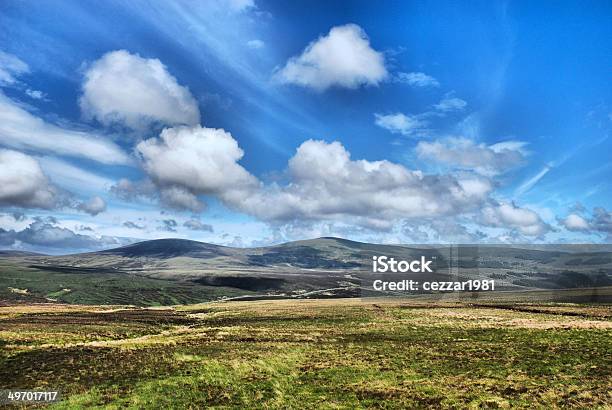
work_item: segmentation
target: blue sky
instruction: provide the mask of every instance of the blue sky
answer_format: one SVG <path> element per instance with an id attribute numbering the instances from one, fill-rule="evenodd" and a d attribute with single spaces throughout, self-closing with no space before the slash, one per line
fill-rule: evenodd
<path id="1" fill-rule="evenodd" d="M 612 97 L 612 7 L 609 2 L 537 4 L 530 2 L 287 2 L 239 0 L 211 0 L 207 2 L 54 2 L 4 1 L 0 11 L 0 247 L 60 253 L 115 246 L 142 238 L 180 237 L 238 246 L 252 246 L 329 235 L 374 242 L 397 243 L 481 242 L 490 243 L 609 242 L 612 225 L 610 208 Z"/>

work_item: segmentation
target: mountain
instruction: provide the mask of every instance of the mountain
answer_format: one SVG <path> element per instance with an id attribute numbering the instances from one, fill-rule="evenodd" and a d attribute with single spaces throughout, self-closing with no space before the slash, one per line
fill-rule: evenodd
<path id="1" fill-rule="evenodd" d="M 140 242 L 121 247 L 92 253 L 94 254 L 113 255 L 124 257 L 147 257 L 164 259 L 182 256 L 196 258 L 210 258 L 230 253 L 231 248 L 212 244 L 189 240 L 179 239 L 159 239 Z"/>
<path id="2" fill-rule="evenodd" d="M 601 287 L 612 285 L 612 245 L 514 246 L 463 245 L 459 246 L 429 245 L 386 245 L 357 242 L 339 238 L 325 237 L 259 248 L 235 248 L 181 239 L 163 239 L 146 241 L 103 251 L 61 256 L 52 256 L 11 252 L 0 256 L 0 300 L 4 292 L 12 298 L 29 294 L 18 290 L 40 288 L 40 294 L 58 300 L 77 298 L 75 288 L 87 293 L 87 300 L 96 300 L 99 294 L 106 294 L 105 299 L 129 300 L 137 296 L 140 304 L 198 301 L 207 298 L 257 294 L 319 297 L 372 295 L 371 282 L 376 279 L 392 280 L 411 279 L 421 281 L 463 281 L 471 279 L 493 279 L 497 290 L 521 290 Z M 433 273 L 372 274 L 372 257 L 382 255 L 400 260 L 428 259 L 432 261 Z M 95 283 L 97 287 L 90 290 L 87 283 Z M 31 282 L 19 282 L 27 276 Z"/>

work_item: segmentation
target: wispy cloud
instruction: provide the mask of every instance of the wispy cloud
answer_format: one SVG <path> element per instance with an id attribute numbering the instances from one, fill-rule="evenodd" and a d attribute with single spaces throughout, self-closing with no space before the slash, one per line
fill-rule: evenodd
<path id="1" fill-rule="evenodd" d="M 515 190 L 514 195 L 515 197 L 519 197 L 532 189 L 554 166 L 551 164 L 547 164 L 536 174 L 525 181 Z"/>
<path id="2" fill-rule="evenodd" d="M 130 160 L 120 147 L 101 136 L 88 132 L 68 129 L 47 122 L 29 112 L 0 92 L 0 126 L 1 144 L 15 148 L 91 159 L 105 164 L 128 164 Z"/>
<path id="3" fill-rule="evenodd" d="M 402 113 L 384 114 L 375 113 L 375 124 L 395 134 L 400 134 L 406 136 L 412 136 L 422 131 L 426 128 L 428 123 L 420 115 L 407 115 Z"/>
<path id="4" fill-rule="evenodd" d="M 250 40 L 246 43 L 249 48 L 257 50 L 258 49 L 262 49 L 265 45 L 265 44 L 262 40 L 256 39 L 252 39 L 254 40 Z"/>
<path id="5" fill-rule="evenodd" d="M 5 84 L 13 84 L 17 81 L 17 77 L 22 74 L 29 72 L 30 70 L 28 65 L 16 56 L 8 53 L 6 53 L 0 50 L 0 85 Z"/>
<path id="6" fill-rule="evenodd" d="M 398 72 L 394 77 L 395 82 L 407 84 L 413 87 L 439 87 L 440 85 L 437 79 L 431 76 L 421 72 Z"/>

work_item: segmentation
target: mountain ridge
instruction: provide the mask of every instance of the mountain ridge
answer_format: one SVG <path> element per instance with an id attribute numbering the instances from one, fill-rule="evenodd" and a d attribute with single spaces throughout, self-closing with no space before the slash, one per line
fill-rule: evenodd
<path id="1" fill-rule="evenodd" d="M 170 238 L 151 240 L 94 252 L 54 256 L 13 252 L 3 257 L 0 251 L 0 298 L 12 299 L 20 297 L 16 290 L 28 290 L 28 295 L 70 301 L 80 300 L 137 301 L 144 304 L 169 303 L 173 301 L 198 301 L 222 296 L 287 297 L 354 297 L 372 294 L 372 280 L 383 278 L 387 280 L 448 281 L 495 280 L 495 290 L 522 290 L 603 287 L 612 285 L 612 245 L 563 246 L 561 251 L 552 246 L 547 249 L 520 248 L 516 246 L 482 245 L 392 245 L 364 243 L 336 237 L 324 237 L 255 248 L 238 248 L 184 239 Z M 399 260 L 427 259 L 436 261 L 433 273 L 382 275 L 372 273 L 372 256 L 385 256 Z"/>
<path id="2" fill-rule="evenodd" d="M 237 247 L 181 238 L 163 238 L 140 241 L 117 247 L 92 251 L 54 255 L 9 249 L 4 250 L 0 249 L 0 257 L 23 256 L 72 256 L 83 255 L 110 254 L 129 256 L 149 255 L 154 256 L 162 256 L 166 254 L 168 258 L 180 256 L 194 256 L 199 254 L 205 258 L 206 254 L 244 252 L 297 247 L 302 246 L 316 247 L 333 245 L 366 250 L 411 249 L 428 249 L 454 246 L 462 248 L 496 248 L 523 249 L 528 251 L 555 252 L 573 253 L 582 251 L 591 252 L 608 252 L 612 251 L 612 244 L 468 244 L 386 244 L 362 242 L 339 237 L 326 236 L 315 238 L 298 240 L 263 246 L 247 247 Z"/>

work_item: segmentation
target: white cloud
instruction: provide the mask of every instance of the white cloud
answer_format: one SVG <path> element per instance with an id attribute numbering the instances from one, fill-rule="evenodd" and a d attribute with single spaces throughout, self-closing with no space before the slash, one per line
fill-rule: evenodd
<path id="1" fill-rule="evenodd" d="M 26 95 L 27 95 L 33 99 L 40 100 L 45 100 L 46 98 L 46 94 L 39 90 L 26 89 L 25 91 Z"/>
<path id="2" fill-rule="evenodd" d="M 484 207 L 481 211 L 481 218 L 480 222 L 484 225 L 488 226 L 505 228 L 518 231 L 520 234 L 528 236 L 541 236 L 551 230 L 550 226 L 544 222 L 536 212 L 526 208 L 521 208 L 512 203 L 506 203 L 502 202 L 500 203 L 492 204 Z"/>
<path id="3" fill-rule="evenodd" d="M 562 222 L 566 229 L 573 231 L 586 231 L 590 230 L 590 225 L 588 221 L 580 215 L 574 213 L 567 216 Z"/>
<path id="4" fill-rule="evenodd" d="M 590 216 L 585 215 L 585 210 L 578 207 L 577 211 L 570 214 L 564 219 L 560 220 L 560 222 L 568 231 L 578 231 L 588 233 L 607 234 L 609 240 L 612 234 L 612 213 L 601 207 L 595 207 Z"/>
<path id="5" fill-rule="evenodd" d="M 509 141 L 492 145 L 478 144 L 470 139 L 458 137 L 451 137 L 432 142 L 422 141 L 418 143 L 415 149 L 417 154 L 420 158 L 444 164 L 462 169 L 471 170 L 487 176 L 493 176 L 504 172 L 516 167 L 524 162 L 526 155 L 524 148 L 526 143 L 518 141 Z"/>
<path id="6" fill-rule="evenodd" d="M 56 184 L 73 192 L 91 193 L 104 191 L 113 185 L 113 181 L 95 173 L 86 170 L 54 157 L 45 156 L 36 158 L 47 176 Z"/>
<path id="7" fill-rule="evenodd" d="M 118 122 L 134 129 L 144 129 L 154 122 L 169 124 L 185 124 L 194 125 L 200 122 L 200 114 L 196 101 L 187 88 L 178 84 L 176 78 L 172 76 L 158 59 L 146 59 L 123 50 L 119 50 L 107 53 L 91 64 L 85 73 L 85 79 L 83 85 L 83 94 L 80 100 L 80 107 L 85 117 L 95 119 L 106 125 Z"/>
<path id="8" fill-rule="evenodd" d="M 95 196 L 86 202 L 83 202 L 77 205 L 77 209 L 89 214 L 92 216 L 96 216 L 100 213 L 105 211 L 107 206 L 105 201 L 99 196 Z"/>
<path id="9" fill-rule="evenodd" d="M 247 171 L 238 162 L 244 154 L 231 135 L 223 130 L 198 127 L 165 128 L 160 137 L 141 142 L 136 149 L 142 160 L 143 168 L 157 189 L 159 199 L 167 205 L 198 212 L 204 207 L 198 195 L 214 195 L 231 209 L 243 212 L 272 224 L 285 224 L 297 221 L 331 221 L 349 223 L 371 229 L 388 229 L 401 218 L 433 217 L 475 211 L 487 200 L 493 187 L 488 179 L 473 175 L 427 175 L 388 161 L 352 160 L 348 151 L 338 142 L 329 143 L 311 140 L 304 142 L 290 160 L 287 171 L 290 181 L 285 185 L 271 184 L 265 185 Z M 123 181 L 121 191 L 140 192 L 130 181 Z"/>
<path id="10" fill-rule="evenodd" d="M 358 26 L 353 23 L 348 25 L 333 27 L 327 35 L 321 37 L 308 45 L 301 55 L 289 59 L 285 66 L 275 73 L 275 77 L 283 83 L 295 84 L 321 91 L 333 86 L 348 88 L 356 88 L 363 85 L 378 85 L 387 75 L 383 54 L 373 49 L 365 32 Z"/>
<path id="11" fill-rule="evenodd" d="M 30 208 L 38 208 L 51 209 L 57 206 L 59 198 L 57 190 L 52 186 L 36 160 L 28 155 L 12 150 L 0 149 L 0 205 Z"/>
<path id="12" fill-rule="evenodd" d="M 484 198 L 488 196 L 488 194 L 492 192 L 494 188 L 493 182 L 487 178 L 471 173 L 458 173 L 455 177 L 462 190 L 468 195 L 472 197 Z"/>
<path id="13" fill-rule="evenodd" d="M 78 234 L 67 228 L 58 225 L 58 221 L 54 218 L 45 218 L 35 217 L 33 221 L 25 228 L 21 230 L 6 230 L 0 227 L 0 245 L 16 248 L 55 253 L 68 250 L 72 252 L 77 251 L 81 251 L 102 249 L 120 246 L 134 242 L 134 240 L 107 236 L 101 236 L 97 237 L 93 236 Z"/>
<path id="14" fill-rule="evenodd" d="M 21 149 L 27 149 L 77 157 L 88 158 L 102 163 L 113 164 L 123 164 L 130 163 L 127 155 L 115 144 L 99 136 L 86 132 L 66 129 L 47 122 L 31 114 L 0 92 L 0 144 Z"/>
<path id="15" fill-rule="evenodd" d="M 439 87 L 440 85 L 438 81 L 433 77 L 421 72 L 412 72 L 408 73 L 404 72 L 398 72 L 394 78 L 396 82 L 403 83 L 407 84 L 413 87 Z"/>
<path id="16" fill-rule="evenodd" d="M 457 97 L 447 96 L 441 100 L 441 101 L 433 107 L 442 112 L 446 112 L 459 111 L 463 110 L 467 106 L 467 102 Z"/>
<path id="17" fill-rule="evenodd" d="M 6 84 L 7 85 L 13 84 L 17 81 L 15 77 L 20 75 L 24 73 L 28 73 L 29 69 L 28 65 L 17 57 L 11 54 L 0 51 L 0 85 Z"/>
<path id="18" fill-rule="evenodd" d="M 260 49 L 264 47 L 265 45 L 265 44 L 262 40 L 256 39 L 252 40 L 251 40 L 246 43 L 249 48 L 254 49 Z"/>
<path id="19" fill-rule="evenodd" d="M 206 205 L 198 199 L 197 195 L 188 189 L 181 186 L 175 186 L 171 186 L 160 188 L 159 199 L 164 206 L 180 210 L 189 210 L 198 213 L 206 209 Z"/>
<path id="20" fill-rule="evenodd" d="M 106 202 L 98 196 L 94 196 L 90 200 L 83 202 L 75 200 L 71 192 L 57 188 L 46 175 L 37 159 L 14 150 L 0 149 L 0 206 L 28 208 L 54 209 L 66 207 L 76 209 L 94 216 L 106 210 Z M 52 168 L 58 165 L 62 167 L 65 163 L 51 159 Z M 76 173 L 82 172 L 86 176 L 88 173 L 77 168 L 67 165 L 68 169 L 74 169 Z"/>
<path id="21" fill-rule="evenodd" d="M 612 234 L 612 212 L 608 211 L 602 207 L 595 207 L 593 210 L 593 215 L 592 219 L 590 223 L 594 230 L 603 233 Z"/>
<path id="22" fill-rule="evenodd" d="M 196 196 L 202 194 L 218 195 L 222 197 L 236 195 L 231 192 L 245 192 L 258 186 L 258 180 L 237 163 L 243 157 L 243 152 L 229 133 L 223 130 L 196 126 L 194 127 L 178 127 L 164 129 L 159 138 L 148 139 L 138 144 L 136 150 L 143 162 L 143 167 L 156 186 L 160 188 L 162 200 L 171 205 L 199 212 L 204 207 Z"/>
<path id="23" fill-rule="evenodd" d="M 290 183 L 283 187 L 273 185 L 245 196 L 234 206 L 265 221 L 285 223 L 292 220 L 313 221 L 341 221 L 373 229 L 390 229 L 399 219 L 438 216 L 467 212 L 474 209 L 487 198 L 489 191 L 474 183 L 473 178 L 463 180 L 450 176 L 427 175 L 388 161 L 351 160 L 349 152 L 338 142 L 328 143 L 321 141 L 308 140 L 301 145 L 289 162 Z"/>
<path id="24" fill-rule="evenodd" d="M 410 116 L 402 113 L 388 114 L 385 115 L 376 113 L 375 116 L 375 124 L 395 134 L 401 134 L 405 136 L 412 136 L 419 132 L 423 132 L 428 123 L 418 116 Z"/>
<path id="25" fill-rule="evenodd" d="M 515 190 L 515 196 L 520 196 L 529 191 L 552 169 L 552 165 L 547 164 L 536 174 L 525 181 Z"/>

